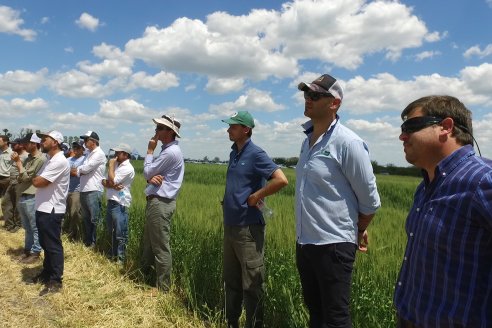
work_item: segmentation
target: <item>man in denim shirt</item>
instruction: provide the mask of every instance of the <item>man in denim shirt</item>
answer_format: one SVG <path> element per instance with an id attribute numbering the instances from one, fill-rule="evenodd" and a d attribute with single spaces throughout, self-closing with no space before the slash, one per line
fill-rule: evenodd
<path id="1" fill-rule="evenodd" d="M 357 248 L 364 253 L 367 249 L 367 228 L 376 211 L 380 206 L 380 201 L 366 143 L 353 132 L 341 124 L 337 114 L 343 98 L 343 91 L 338 81 L 328 74 L 324 74 L 310 84 L 300 83 L 298 89 L 304 92 L 305 104 L 304 115 L 312 119 L 303 125 L 307 137 L 303 143 L 296 171 L 296 230 L 297 238 L 296 253 L 297 265 L 302 285 L 304 300 L 310 313 L 310 327 L 352 327 L 349 309 L 352 268 Z"/>

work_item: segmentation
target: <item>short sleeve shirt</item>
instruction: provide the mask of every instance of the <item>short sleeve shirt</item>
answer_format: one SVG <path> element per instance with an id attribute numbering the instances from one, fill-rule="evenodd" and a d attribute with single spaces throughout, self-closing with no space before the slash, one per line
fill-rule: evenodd
<path id="1" fill-rule="evenodd" d="M 249 139 L 239 153 L 236 146 L 237 145 L 233 144 L 228 166 L 226 178 L 226 187 L 223 202 L 224 225 L 241 226 L 259 224 L 266 224 L 259 208 L 248 206 L 247 200 L 250 195 L 263 187 L 267 181 L 278 168 L 278 167 L 261 148 L 257 146 Z"/>
<path id="2" fill-rule="evenodd" d="M 60 214 L 65 213 L 66 207 L 66 200 L 68 193 L 70 170 L 69 163 L 61 150 L 52 157 L 48 159 L 40 170 L 38 174 L 40 176 L 51 182 L 47 187 L 39 187 L 36 189 L 35 200 L 35 205 L 36 211 L 47 213 L 51 213 L 54 209 L 55 213 Z"/>

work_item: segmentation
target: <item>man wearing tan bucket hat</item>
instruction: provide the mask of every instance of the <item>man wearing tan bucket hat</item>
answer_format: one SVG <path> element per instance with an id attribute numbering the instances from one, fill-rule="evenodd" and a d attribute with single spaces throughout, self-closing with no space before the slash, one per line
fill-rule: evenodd
<path id="1" fill-rule="evenodd" d="M 154 265 L 156 272 L 156 284 L 158 289 L 165 292 L 169 290 L 171 282 L 172 259 L 170 245 L 170 237 L 171 219 L 176 207 L 176 199 L 182 184 L 184 173 L 184 159 L 176 137 L 180 137 L 179 130 L 182 124 L 172 116 L 165 115 L 152 121 L 156 124 L 155 135 L 149 140 L 147 152 L 144 163 L 144 176 L 148 183 L 145 191 L 147 202 L 145 214 L 144 245 L 142 259 L 142 268 L 145 274 Z M 154 151 L 159 140 L 162 144 L 161 150 L 158 156 L 154 158 Z"/>

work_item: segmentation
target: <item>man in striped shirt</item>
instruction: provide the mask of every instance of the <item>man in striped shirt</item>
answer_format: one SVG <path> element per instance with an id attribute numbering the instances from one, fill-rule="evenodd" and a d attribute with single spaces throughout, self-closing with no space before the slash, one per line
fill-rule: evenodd
<path id="1" fill-rule="evenodd" d="M 492 327 L 492 161 L 475 155 L 473 145 L 471 113 L 458 99 L 448 96 L 429 96 L 417 100 L 408 105 L 401 114 L 403 121 L 400 138 L 403 143 L 406 161 L 422 169 L 423 180 L 416 190 L 414 202 L 406 221 L 407 244 L 400 273 L 395 288 L 394 302 L 396 307 L 398 327 Z"/>

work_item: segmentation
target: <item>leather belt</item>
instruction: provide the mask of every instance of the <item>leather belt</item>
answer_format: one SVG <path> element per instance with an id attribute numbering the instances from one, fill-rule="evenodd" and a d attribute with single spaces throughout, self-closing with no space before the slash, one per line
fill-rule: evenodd
<path id="1" fill-rule="evenodd" d="M 146 200 L 148 201 L 152 199 L 158 199 L 163 201 L 165 200 L 169 200 L 168 198 L 159 196 L 157 195 L 148 195 L 147 197 L 146 195 Z"/>

